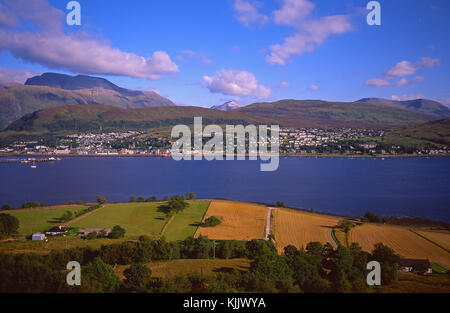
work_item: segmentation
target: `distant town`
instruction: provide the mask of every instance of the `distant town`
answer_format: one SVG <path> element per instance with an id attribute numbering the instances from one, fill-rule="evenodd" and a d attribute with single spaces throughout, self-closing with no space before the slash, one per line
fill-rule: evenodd
<path id="1" fill-rule="evenodd" d="M 7 155 L 75 156 L 150 156 L 171 157 L 171 149 L 174 139 L 161 137 L 155 137 L 150 133 L 139 131 L 125 131 L 121 132 L 77 133 L 49 138 L 42 138 L 34 140 L 19 140 L 11 143 L 0 145 L 0 155 Z M 423 155 L 427 156 L 450 155 L 450 146 L 427 145 L 419 148 L 414 146 L 405 146 L 398 144 L 394 144 L 384 140 L 386 132 L 382 130 L 342 128 L 331 129 L 309 128 L 300 128 L 296 129 L 282 128 L 280 132 L 280 155 L 370 155 L 374 156 L 383 155 Z M 248 149 L 248 140 L 245 141 L 246 149 Z M 204 138 L 205 143 L 209 138 Z"/>

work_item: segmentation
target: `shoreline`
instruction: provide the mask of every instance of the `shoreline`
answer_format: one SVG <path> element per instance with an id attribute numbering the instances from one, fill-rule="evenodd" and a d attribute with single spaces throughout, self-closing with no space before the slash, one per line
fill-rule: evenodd
<path id="1" fill-rule="evenodd" d="M 356 154 L 354 155 L 346 154 L 281 154 L 280 153 L 279 157 L 308 158 L 419 158 L 442 157 L 450 157 L 450 154 L 430 155 L 408 154 L 402 154 L 394 155 L 390 154 L 382 155 L 364 155 Z M 125 158 L 134 157 L 167 158 L 171 158 L 171 156 L 163 155 L 144 155 L 136 154 L 132 155 L 128 154 L 120 155 L 94 154 L 87 154 L 83 155 L 77 154 L 41 154 L 37 153 L 29 154 L 21 154 L 13 153 L 15 154 L 0 153 L 0 158 L 9 157 L 21 157 L 25 158 L 40 157 L 56 157 L 60 158 L 69 157 L 105 157 L 109 158 L 112 157 Z M 249 157 L 246 154 L 245 157 Z M 268 156 L 276 157 L 272 155 Z M 224 160 L 226 160 L 224 156 Z"/>

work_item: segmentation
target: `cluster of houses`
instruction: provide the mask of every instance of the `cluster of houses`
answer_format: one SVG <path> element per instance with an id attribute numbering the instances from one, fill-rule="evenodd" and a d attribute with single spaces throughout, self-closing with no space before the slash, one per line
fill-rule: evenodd
<path id="1" fill-rule="evenodd" d="M 57 226 L 52 228 L 44 233 L 37 232 L 37 233 L 32 234 L 31 239 L 34 241 L 42 241 L 46 240 L 47 236 L 51 237 L 58 236 L 65 236 L 68 232 L 69 231 L 66 227 L 62 226 Z M 111 230 L 110 228 L 83 228 L 85 229 L 80 229 L 77 234 L 78 236 L 85 237 L 89 234 L 94 232 L 98 235 L 107 236 L 110 234 Z"/>

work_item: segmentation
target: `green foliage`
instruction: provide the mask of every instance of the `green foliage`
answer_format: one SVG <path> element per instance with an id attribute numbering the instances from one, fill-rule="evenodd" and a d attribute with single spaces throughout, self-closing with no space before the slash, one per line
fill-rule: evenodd
<path id="1" fill-rule="evenodd" d="M 82 268 L 83 281 L 83 285 L 87 283 L 93 286 L 93 282 L 98 282 L 101 286 L 101 291 L 106 293 L 110 293 L 114 292 L 119 288 L 120 284 L 120 280 L 115 273 L 112 267 L 104 262 L 100 257 L 96 257 L 94 260 Z"/>
<path id="2" fill-rule="evenodd" d="M 10 205 L 6 204 L 2 206 L 0 210 L 6 211 L 7 210 L 12 210 L 13 209 Z"/>
<path id="3" fill-rule="evenodd" d="M 367 212 L 364 217 L 370 222 L 375 223 L 381 223 L 382 221 L 382 219 L 377 215 L 371 212 Z"/>
<path id="4" fill-rule="evenodd" d="M 135 196 L 131 196 L 130 198 L 130 202 L 137 202 L 137 197 Z"/>
<path id="5" fill-rule="evenodd" d="M 286 207 L 285 203 L 282 201 L 277 201 L 276 206 L 279 207 Z"/>
<path id="6" fill-rule="evenodd" d="M 204 227 L 214 227 L 222 223 L 222 219 L 215 216 L 211 216 L 206 219 L 205 220 L 202 225 Z"/>
<path id="7" fill-rule="evenodd" d="M 194 199 L 196 196 L 194 193 L 190 192 L 186 194 L 187 199 L 190 200 Z"/>
<path id="8" fill-rule="evenodd" d="M 126 230 L 120 226 L 118 225 L 117 225 L 113 227 L 109 235 L 110 238 L 115 239 L 123 238 L 125 236 Z"/>
<path id="9" fill-rule="evenodd" d="M 9 214 L 0 214 L 0 239 L 8 237 L 17 233 L 19 228 L 19 220 L 15 217 Z"/>
<path id="10" fill-rule="evenodd" d="M 97 196 L 97 202 L 101 205 L 105 203 L 106 203 L 106 198 L 102 196 Z"/>
<path id="11" fill-rule="evenodd" d="M 126 279 L 124 283 L 125 289 L 132 291 L 139 292 L 146 292 L 146 281 L 151 275 L 151 270 L 147 267 L 139 263 L 132 263 L 129 268 L 124 271 L 124 275 Z"/>

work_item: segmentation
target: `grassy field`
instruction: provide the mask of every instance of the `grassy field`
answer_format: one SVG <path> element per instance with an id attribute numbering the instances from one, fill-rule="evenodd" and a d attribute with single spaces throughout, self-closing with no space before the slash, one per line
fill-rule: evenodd
<path id="1" fill-rule="evenodd" d="M 202 221 L 202 219 L 210 204 L 210 201 L 197 201 L 189 201 L 189 207 L 183 211 L 175 215 L 174 219 L 171 222 L 167 227 L 163 234 L 167 241 L 181 240 L 194 235 L 199 225 Z"/>
<path id="2" fill-rule="evenodd" d="M 19 220 L 19 235 L 28 236 L 36 232 L 42 232 L 51 228 L 62 224 L 62 222 L 58 220 L 66 211 L 70 211 L 73 213 L 80 211 L 86 207 L 80 206 L 62 206 L 58 207 L 52 207 L 32 209 L 25 209 L 6 211 L 2 211 L 1 213 L 9 214 L 18 218 Z"/>
<path id="3" fill-rule="evenodd" d="M 387 286 L 381 286 L 375 290 L 379 292 L 392 293 L 450 293 L 450 279 L 447 277 L 443 277 L 425 276 L 408 273 L 399 273 L 399 280 Z"/>
<path id="4" fill-rule="evenodd" d="M 371 252 L 375 243 L 381 242 L 395 250 L 400 256 L 407 258 L 411 258 L 428 259 L 445 267 L 450 269 L 450 254 L 443 249 L 412 232 L 408 228 L 399 226 L 383 225 L 365 224 L 351 229 L 349 236 L 350 242 L 358 242 L 364 250 Z"/>
<path id="5" fill-rule="evenodd" d="M 448 250 L 450 250 L 450 232 L 440 231 L 416 231 L 416 232 L 430 240 L 447 249 Z"/>
<path id="6" fill-rule="evenodd" d="M 242 271 L 246 271 L 249 269 L 251 260 L 245 259 L 180 259 L 164 262 L 158 262 L 148 263 L 145 265 L 152 270 L 152 277 L 159 277 L 170 278 L 178 275 L 190 273 L 199 273 L 208 276 L 214 275 L 220 272 L 227 272 L 233 269 Z M 115 269 L 117 275 L 124 280 L 123 271 L 130 266 L 126 265 L 118 265 Z"/>
<path id="7" fill-rule="evenodd" d="M 330 242 L 329 233 L 332 227 L 337 225 L 340 219 L 337 217 L 316 214 L 290 209 L 277 209 L 273 211 L 274 219 L 275 239 L 278 251 L 281 253 L 286 246 L 293 245 L 298 248 L 305 247 L 309 242 L 316 241 L 323 243 Z"/>
<path id="8" fill-rule="evenodd" d="M 111 228 L 118 224 L 126 230 L 126 236 L 137 236 L 141 235 L 158 236 L 167 219 L 165 215 L 161 212 L 158 212 L 158 207 L 162 204 L 158 202 L 153 203 L 135 203 L 109 204 L 71 225 L 72 227 L 87 228 Z"/>
<path id="9" fill-rule="evenodd" d="M 52 250 L 61 250 L 69 248 L 82 247 L 89 247 L 94 249 L 98 249 L 103 245 L 118 243 L 128 240 L 137 240 L 137 237 L 129 237 L 125 239 L 111 239 L 105 238 L 89 240 L 82 239 L 76 236 L 67 236 L 65 237 L 50 237 L 48 242 L 42 241 L 20 240 L 0 243 L 0 252 L 3 253 L 19 254 L 23 253 L 27 253 L 48 254 Z"/>
<path id="10" fill-rule="evenodd" d="M 199 227 L 195 235 L 196 238 L 200 235 L 206 236 L 211 239 L 232 240 L 242 240 L 261 239 L 265 237 L 265 227 L 268 209 L 266 206 L 249 203 L 219 200 L 212 201 L 208 210 L 205 216 L 205 218 L 212 216 L 222 217 L 223 221 L 220 225 L 213 227 Z"/>

